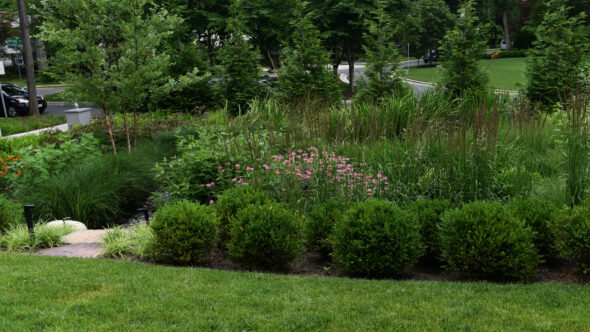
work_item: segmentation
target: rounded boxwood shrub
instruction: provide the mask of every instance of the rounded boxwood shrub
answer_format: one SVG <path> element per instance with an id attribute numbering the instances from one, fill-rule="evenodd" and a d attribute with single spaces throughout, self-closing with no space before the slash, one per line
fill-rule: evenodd
<path id="1" fill-rule="evenodd" d="M 404 211 L 391 202 L 376 200 L 368 200 L 370 201 L 357 203 L 345 213 L 343 217 L 334 227 L 333 242 L 334 248 L 333 257 L 336 264 L 346 273 L 353 276 L 370 277 L 392 277 L 401 275 L 407 268 L 416 263 L 422 252 L 422 246 L 420 238 L 418 225 L 412 214 Z"/>
<path id="2" fill-rule="evenodd" d="M 428 259 L 436 259 L 440 257 L 440 245 L 439 228 L 442 216 L 450 207 L 450 202 L 446 200 L 422 200 L 420 201 L 412 202 L 405 208 L 410 212 L 414 214 L 420 227 L 420 234 L 425 248 L 425 252 L 424 256 Z"/>
<path id="3" fill-rule="evenodd" d="M 574 208 L 563 222 L 560 223 L 558 228 L 559 232 L 558 239 L 559 247 L 562 254 L 576 263 L 584 275 L 590 273 L 590 206 L 582 205 Z"/>
<path id="4" fill-rule="evenodd" d="M 283 205 L 276 203 L 267 203 L 262 205 L 251 204 L 240 210 L 231 221 L 231 238 L 228 245 L 228 251 L 231 259 L 240 265 L 249 268 L 257 268 L 271 270 L 279 270 L 288 267 L 293 261 L 304 249 L 302 236 L 303 226 L 302 219 L 296 214 L 286 209 Z"/>
<path id="5" fill-rule="evenodd" d="M 546 258 L 554 258 L 557 254 L 553 229 L 555 225 L 555 220 L 558 209 L 551 202 L 534 199 L 517 199 L 509 203 L 509 209 L 513 216 L 522 221 L 533 230 L 533 242 L 539 253 Z"/>
<path id="6" fill-rule="evenodd" d="M 165 205 L 156 212 L 154 216 L 154 220 L 151 224 L 155 236 L 154 249 L 155 256 L 161 260 L 181 264 L 193 264 L 201 262 L 204 256 L 210 253 L 216 243 L 218 220 L 214 212 L 206 206 L 184 200 L 169 205 Z"/>
<path id="7" fill-rule="evenodd" d="M 214 205 L 215 209 L 220 221 L 219 232 L 220 236 L 220 240 L 223 244 L 229 239 L 230 227 L 230 222 L 239 211 L 250 205 L 261 205 L 272 202 L 272 201 L 267 194 L 256 186 L 238 186 L 227 190 L 222 194 Z"/>
<path id="8" fill-rule="evenodd" d="M 332 250 L 332 245 L 330 241 L 334 226 L 341 217 L 346 209 L 346 202 L 337 200 L 329 200 L 318 205 L 314 206 L 307 216 L 305 226 L 305 235 L 310 248 L 317 250 L 323 256 L 328 257 Z"/>
<path id="9" fill-rule="evenodd" d="M 22 206 L 7 199 L 0 193 L 0 233 L 1 233 L 12 227 L 25 222 L 24 217 L 23 207 Z"/>
<path id="10" fill-rule="evenodd" d="M 533 231 L 522 222 L 514 217 L 498 202 L 486 202 L 480 201 L 464 205 L 462 209 L 449 210 L 444 216 L 441 225 L 441 245 L 442 257 L 452 270 L 463 272 L 476 277 L 507 278 L 516 279 L 524 281 L 528 280 L 536 274 L 539 257 L 533 243 Z"/>

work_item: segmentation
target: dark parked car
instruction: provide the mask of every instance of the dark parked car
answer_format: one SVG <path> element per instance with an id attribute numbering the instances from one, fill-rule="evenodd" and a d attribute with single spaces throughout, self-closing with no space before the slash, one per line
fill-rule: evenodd
<path id="1" fill-rule="evenodd" d="M 15 84 L 2 84 L 2 96 L 4 99 L 6 108 L 6 112 L 9 117 L 14 117 L 18 115 L 28 115 L 30 110 L 29 103 L 28 94 L 28 90 L 22 87 Z M 47 102 L 45 100 L 42 95 L 37 95 L 40 113 L 44 112 L 47 106 Z M 4 112 L 0 102 L 0 116 L 4 117 Z"/>
<path id="2" fill-rule="evenodd" d="M 438 62 L 438 52 L 437 54 L 436 50 L 431 50 L 428 54 L 428 52 L 424 55 L 423 60 L 425 63 Z"/>

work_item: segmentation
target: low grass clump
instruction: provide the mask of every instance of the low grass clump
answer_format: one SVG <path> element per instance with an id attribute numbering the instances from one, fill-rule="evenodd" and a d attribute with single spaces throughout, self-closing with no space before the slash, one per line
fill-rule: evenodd
<path id="1" fill-rule="evenodd" d="M 5 119 L 0 119 L 0 129 L 2 136 L 7 136 L 11 135 L 35 130 L 54 126 L 66 123 L 66 118 L 63 116 L 48 115 L 39 119 L 33 116 L 11 118 Z"/>
<path id="2" fill-rule="evenodd" d="M 54 331 L 90 329 L 97 331 L 237 330 L 270 331 L 370 331 L 396 329 L 407 331 L 473 330 L 544 331 L 582 331 L 590 329 L 590 287 L 584 285 L 549 283 L 525 285 L 520 284 L 462 283 L 410 281 L 378 281 L 279 275 L 158 266 L 126 261 L 86 260 L 0 253 L 0 298 L 4 305 L 0 306 L 0 330 L 13 331 L 48 330 Z"/>
<path id="3" fill-rule="evenodd" d="M 61 238 L 73 232 L 75 230 L 70 225 L 56 226 L 49 226 L 43 223 L 40 223 L 34 226 L 34 235 L 30 235 L 28 228 L 24 225 L 16 225 L 8 229 L 4 235 L 0 235 L 0 246 L 11 252 L 22 252 L 30 250 L 49 248 L 60 246 L 62 243 Z"/>
<path id="4" fill-rule="evenodd" d="M 116 227 L 107 233 L 103 240 L 102 244 L 105 250 L 104 256 L 115 257 L 127 257 L 131 255 L 143 259 L 152 258 L 155 238 L 154 232 L 148 224 L 142 222 L 133 226 L 128 229 L 124 229 L 120 227 Z"/>

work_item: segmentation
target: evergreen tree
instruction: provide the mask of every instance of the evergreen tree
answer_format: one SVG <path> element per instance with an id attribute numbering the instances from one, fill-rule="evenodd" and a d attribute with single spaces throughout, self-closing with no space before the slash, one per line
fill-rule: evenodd
<path id="1" fill-rule="evenodd" d="M 230 7 L 230 11 L 232 16 L 228 21 L 227 28 L 230 35 L 220 52 L 221 62 L 224 73 L 224 78 L 225 94 L 228 108 L 233 115 L 237 115 L 247 110 L 251 101 L 258 95 L 260 90 L 257 83 L 258 79 L 259 61 L 259 53 L 251 44 L 245 28 L 245 20 L 243 11 L 240 0 L 235 0 Z"/>
<path id="2" fill-rule="evenodd" d="M 296 17 L 291 23 L 293 30 L 291 45 L 287 46 L 284 62 L 280 69 L 279 88 L 279 96 L 284 101 L 293 101 L 308 100 L 317 98 L 331 103 L 339 99 L 337 79 L 330 67 L 330 59 L 328 54 L 323 48 L 319 32 L 312 23 L 310 13 L 304 14 L 306 4 L 299 0 L 294 11 Z"/>
<path id="3" fill-rule="evenodd" d="M 486 74 L 482 72 L 477 63 L 477 57 L 484 52 L 486 47 L 485 42 L 486 38 L 475 14 L 472 0 L 467 0 L 461 4 L 458 10 L 455 28 L 447 32 L 441 44 L 442 56 L 442 74 L 440 86 L 458 97 L 470 91 L 474 91 L 485 89 L 488 82 L 488 78 Z"/>
<path id="4" fill-rule="evenodd" d="M 571 17 L 565 0 L 551 0 L 546 3 L 547 8 L 543 20 L 536 30 L 537 41 L 534 43 L 535 49 L 529 61 L 527 73 L 528 78 L 527 89 L 527 96 L 531 101 L 540 103 L 545 106 L 552 106 L 561 99 L 567 99 L 570 90 L 580 87 L 582 69 L 585 53 L 589 50 L 588 32 L 582 24 L 585 17 L 583 12 Z"/>
<path id="5" fill-rule="evenodd" d="M 367 59 L 367 67 L 365 73 L 367 81 L 361 84 L 362 87 L 357 96 L 358 100 L 365 101 L 381 102 L 385 98 L 390 97 L 396 94 L 406 92 L 406 88 L 398 72 L 399 68 L 399 55 L 394 42 L 394 36 L 396 32 L 396 27 L 393 21 L 386 11 L 386 1 L 382 0 L 376 0 L 376 9 L 373 14 L 373 18 L 368 23 L 368 32 L 365 36 L 365 45 L 363 46 Z"/>

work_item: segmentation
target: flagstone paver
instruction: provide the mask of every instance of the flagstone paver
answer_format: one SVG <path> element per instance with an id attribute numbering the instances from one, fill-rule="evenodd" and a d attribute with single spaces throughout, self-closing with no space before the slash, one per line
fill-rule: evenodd
<path id="1" fill-rule="evenodd" d="M 100 244 L 96 243 L 79 243 L 77 244 L 72 244 L 59 247 L 44 249 L 37 252 L 37 254 L 48 256 L 77 257 L 80 258 L 97 258 L 101 256 L 104 252 L 104 248 Z"/>

